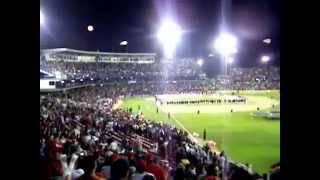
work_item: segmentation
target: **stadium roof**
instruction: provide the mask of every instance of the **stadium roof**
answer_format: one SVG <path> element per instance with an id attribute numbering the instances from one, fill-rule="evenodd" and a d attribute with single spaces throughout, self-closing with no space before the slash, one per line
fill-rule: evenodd
<path id="1" fill-rule="evenodd" d="M 156 56 L 156 53 L 122 53 L 108 52 L 90 51 L 77 50 L 73 49 L 63 48 L 56 48 L 54 49 L 47 49 L 41 50 L 45 53 L 59 53 L 63 52 L 74 53 L 82 54 L 95 55 L 117 55 L 138 56 Z"/>
<path id="2" fill-rule="evenodd" d="M 54 75 L 41 69 L 40 70 L 40 74 L 41 74 L 49 76 L 54 76 Z"/>

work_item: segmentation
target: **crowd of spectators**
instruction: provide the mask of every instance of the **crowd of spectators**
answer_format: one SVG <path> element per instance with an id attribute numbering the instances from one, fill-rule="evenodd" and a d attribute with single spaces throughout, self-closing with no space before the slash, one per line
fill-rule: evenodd
<path id="1" fill-rule="evenodd" d="M 174 126 L 145 119 L 142 111 L 135 115 L 131 109 L 112 109 L 113 105 L 121 98 L 125 96 L 188 93 L 194 92 L 201 93 L 222 89 L 280 89 L 280 69 L 275 67 L 255 68 L 233 68 L 229 76 L 221 76 L 214 80 L 199 80 L 200 69 L 193 59 L 184 59 L 174 62 L 162 62 L 151 64 L 125 63 L 88 63 L 50 62 L 40 59 L 40 68 L 53 73 L 58 71 L 67 76 L 64 84 L 58 84 L 62 87 L 78 84 L 95 84 L 86 87 L 71 89 L 65 92 L 59 92 L 40 95 L 40 145 L 41 179 L 71 179 L 88 180 L 109 179 L 113 180 L 124 179 L 140 180 L 151 179 L 161 180 L 200 179 L 208 180 L 215 179 L 258 179 L 260 176 L 253 172 L 250 165 L 242 166 L 234 163 L 222 152 L 212 152 L 208 145 L 202 147 L 193 141 L 189 134 Z M 278 175 L 280 171 L 280 164 L 273 166 L 272 176 Z"/>
<path id="2" fill-rule="evenodd" d="M 179 60 L 170 62 L 164 61 L 152 63 L 113 63 L 93 62 L 89 63 L 81 62 L 74 62 L 52 61 L 46 61 L 43 57 L 40 63 L 40 67 L 48 72 L 54 73 L 58 71 L 64 75 L 70 80 L 78 80 L 82 79 L 84 81 L 95 80 L 93 81 L 102 80 L 106 82 L 121 81 L 128 81 L 133 80 L 137 81 L 164 80 L 191 80 L 198 79 L 201 72 L 200 68 L 193 59 L 179 59 Z"/>
<path id="3" fill-rule="evenodd" d="M 143 113 L 133 114 L 131 109 L 116 109 L 112 108 L 120 97 L 141 94 L 141 88 L 146 90 L 152 86 L 134 85 L 130 86 L 116 85 L 108 86 L 92 86 L 74 89 L 65 92 L 44 94 L 40 94 L 40 145 L 41 179 L 77 179 L 82 180 L 113 179 L 132 179 L 136 180 L 149 179 L 163 180 L 198 179 L 258 179 L 259 175 L 253 172 L 250 165 L 242 167 L 231 162 L 227 155 L 222 152 L 212 152 L 208 145 L 201 146 L 194 142 L 186 132 L 174 126 L 145 119 Z M 183 89 L 187 91 L 193 91 L 193 89 Z"/>
<path id="4" fill-rule="evenodd" d="M 59 72 L 67 77 L 63 82 L 63 84 L 59 83 L 58 87 L 81 85 L 91 83 L 130 82 L 146 82 L 155 81 L 163 83 L 170 81 L 189 81 L 193 80 L 204 81 L 201 77 L 202 72 L 200 68 L 193 59 L 181 59 L 174 61 L 163 61 L 149 64 L 129 63 L 103 63 L 99 62 L 93 63 L 82 63 L 50 61 L 46 61 L 42 58 L 40 65 L 42 69 L 53 74 L 58 71 Z M 225 89 L 257 89 L 261 90 L 266 89 L 280 89 L 280 68 L 276 67 L 260 67 L 258 68 L 232 68 L 228 76 L 219 76 L 213 79 L 214 83 L 213 83 L 216 90 Z M 210 87 L 212 85 L 207 83 Z"/>
<path id="5" fill-rule="evenodd" d="M 215 85 L 217 89 L 237 89 L 244 90 L 253 89 L 257 90 L 274 89 L 280 89 L 280 68 L 276 67 L 265 67 L 261 68 L 232 68 L 229 76 L 219 76 L 216 80 L 216 81 Z"/>

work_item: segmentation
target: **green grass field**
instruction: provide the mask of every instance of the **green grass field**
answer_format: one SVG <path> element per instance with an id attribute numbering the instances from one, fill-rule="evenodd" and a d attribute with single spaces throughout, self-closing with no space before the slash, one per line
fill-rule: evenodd
<path id="1" fill-rule="evenodd" d="M 173 124 L 188 131 L 190 133 L 198 133 L 202 139 L 203 129 L 206 128 L 207 134 L 207 140 L 212 140 L 216 142 L 218 150 L 224 150 L 232 160 L 243 163 L 251 163 L 256 171 L 260 173 L 268 172 L 270 165 L 280 160 L 280 120 L 271 120 L 260 117 L 252 117 L 251 113 L 255 111 L 258 106 L 263 111 L 273 110 L 280 111 L 280 96 L 279 91 L 269 91 L 240 91 L 239 94 L 247 98 L 247 104 L 234 104 L 212 105 L 203 104 L 201 105 L 165 105 L 159 106 L 159 113 L 156 113 L 157 106 L 153 97 L 147 96 L 141 97 L 130 97 L 123 100 L 120 106 L 126 108 L 132 108 L 134 112 L 137 112 L 139 104 L 146 118 L 156 121 Z M 180 95 L 176 95 L 171 98 L 183 99 L 187 97 Z M 168 111 L 173 115 L 170 121 L 167 116 Z M 230 91 L 219 92 L 225 94 L 230 94 Z M 200 115 L 196 114 L 197 110 L 200 110 Z M 275 108 L 271 108 L 274 103 Z M 229 111 L 233 109 L 233 114 Z M 201 94 L 199 97 L 203 97 Z"/>

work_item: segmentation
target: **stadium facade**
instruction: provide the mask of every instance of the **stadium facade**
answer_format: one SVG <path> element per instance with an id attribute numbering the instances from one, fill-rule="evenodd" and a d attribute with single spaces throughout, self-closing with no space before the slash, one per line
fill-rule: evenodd
<path id="1" fill-rule="evenodd" d="M 75 62 L 90 63 L 90 62 L 113 63 L 154 63 L 156 59 L 156 54 L 154 53 L 121 53 L 107 52 L 91 51 L 87 51 L 77 50 L 65 48 L 57 48 L 55 49 L 48 49 L 42 50 L 42 55 L 46 60 L 47 61 L 54 61 Z"/>

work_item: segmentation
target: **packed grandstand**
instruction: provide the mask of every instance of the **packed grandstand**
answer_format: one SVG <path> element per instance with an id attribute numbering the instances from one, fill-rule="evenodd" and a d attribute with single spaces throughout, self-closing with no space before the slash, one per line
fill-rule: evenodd
<path id="1" fill-rule="evenodd" d="M 120 179 L 126 174 L 133 179 L 138 180 L 146 179 L 149 175 L 157 180 L 176 179 L 259 179 L 263 176 L 253 171 L 251 165 L 244 165 L 231 161 L 224 152 L 212 152 L 209 144 L 198 144 L 191 139 L 189 134 L 183 130 L 174 126 L 144 118 L 143 114 L 134 114 L 129 109 L 113 108 L 119 99 L 127 96 L 190 93 L 208 93 L 223 89 L 239 90 L 248 89 L 261 90 L 280 89 L 280 69 L 275 67 L 233 68 L 228 76 L 220 76 L 216 78 L 206 78 L 194 59 L 190 58 L 183 58 L 168 62 L 157 59 L 155 54 L 102 53 L 62 49 L 44 51 L 40 58 L 40 69 L 49 74 L 59 74 L 60 78 L 56 82 L 56 89 L 62 90 L 54 93 L 40 93 L 40 141 L 41 179 L 60 178 L 70 177 L 74 179 L 84 175 L 92 175 L 97 179 Z M 271 168 L 276 172 L 280 167 L 280 163 Z M 47 78 L 44 74 L 40 72 L 41 78 Z"/>

